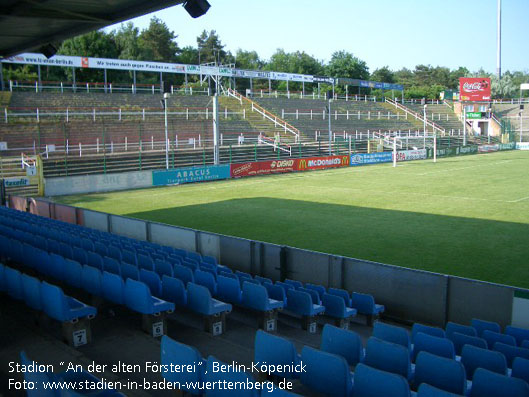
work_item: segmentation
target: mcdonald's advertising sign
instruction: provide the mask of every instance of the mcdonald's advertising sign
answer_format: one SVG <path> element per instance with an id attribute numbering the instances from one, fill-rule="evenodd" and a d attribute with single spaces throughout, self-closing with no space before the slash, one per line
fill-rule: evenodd
<path id="1" fill-rule="evenodd" d="M 331 168 L 344 167 L 349 165 L 350 158 L 349 155 L 344 155 L 342 156 L 328 156 L 324 157 L 304 158 L 298 160 L 297 171 L 313 170 L 320 169 Z"/>

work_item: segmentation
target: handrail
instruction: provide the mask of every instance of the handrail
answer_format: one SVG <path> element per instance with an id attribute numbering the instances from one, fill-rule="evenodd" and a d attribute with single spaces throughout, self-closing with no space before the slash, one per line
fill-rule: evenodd
<path id="1" fill-rule="evenodd" d="M 285 144 L 286 148 L 281 147 L 281 142 L 276 142 L 275 138 L 274 140 L 270 138 L 266 137 L 260 135 L 258 138 L 258 143 L 261 143 L 274 147 L 274 151 L 276 148 L 283 151 L 287 153 L 291 156 L 291 147 L 290 145 L 286 145 Z M 274 141 L 272 142 L 274 143 L 270 142 L 269 141 Z"/>
<path id="2" fill-rule="evenodd" d="M 449 108 L 453 110 L 453 105 L 450 104 L 447 100 L 443 100 L 443 104 L 444 104 L 449 107 Z"/>
<path id="3" fill-rule="evenodd" d="M 296 141 L 300 138 L 301 132 L 295 127 L 288 123 L 284 120 L 269 112 L 265 109 L 253 101 L 239 93 L 235 91 L 228 87 L 228 95 L 233 97 L 239 100 L 242 106 L 243 99 L 252 105 L 252 111 L 255 111 L 276 124 L 278 124 L 284 128 L 286 132 L 287 131 L 291 132 L 295 137 Z"/>
<path id="4" fill-rule="evenodd" d="M 35 167 L 36 165 L 36 159 L 26 155 L 22 152 L 21 155 L 21 165 L 22 169 L 26 168 L 27 167 Z"/>
<path id="5" fill-rule="evenodd" d="M 419 113 L 412 110 L 400 104 L 399 103 L 388 98 L 385 98 L 386 102 L 390 104 L 395 106 L 395 107 L 408 113 L 412 115 L 421 121 L 425 122 L 426 120 L 426 124 L 436 130 L 444 134 L 446 132 L 445 129 L 433 122 L 429 120 Z"/>

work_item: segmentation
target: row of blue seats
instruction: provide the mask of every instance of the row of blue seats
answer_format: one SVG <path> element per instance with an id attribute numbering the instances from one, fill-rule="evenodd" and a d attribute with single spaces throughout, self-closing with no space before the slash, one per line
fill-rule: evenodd
<path id="1" fill-rule="evenodd" d="M 125 305 L 132 310 L 145 314 L 155 314 L 168 311 L 174 311 L 174 304 L 152 296 L 148 286 L 144 283 L 130 278 L 125 281 L 118 275 L 85 265 L 81 265 L 76 261 L 65 259 L 61 256 L 54 254 L 49 254 L 45 251 L 26 245 L 26 253 L 20 262 L 42 274 L 63 282 L 68 286 L 79 289 L 83 289 L 92 295 L 100 297 L 116 304 Z M 17 245 L 17 241 L 12 239 L 0 237 L 0 251 L 2 255 L 13 256 L 13 251 Z"/>
<path id="2" fill-rule="evenodd" d="M 26 393 L 27 397 L 75 397 L 88 394 L 88 393 L 80 393 L 65 386 L 69 384 L 83 385 L 100 383 L 99 379 L 88 372 L 75 370 L 69 370 L 57 374 L 50 372 L 24 371 L 24 379 L 30 387 L 26 388 Z M 97 391 L 91 391 L 89 395 L 93 397 L 124 397 L 124 395 L 113 389 L 108 388 L 106 383 L 103 390 Z M 39 364 L 29 359 L 23 350 L 20 354 L 21 364 L 26 368 L 30 368 L 34 366 L 38 367 Z M 52 382 L 62 383 L 63 388 L 59 390 L 53 390 L 44 386 L 48 385 Z"/>
<path id="3" fill-rule="evenodd" d="M 64 294 L 63 290 L 59 287 L 46 282 L 42 282 L 37 278 L 30 276 L 10 267 L 5 266 L 0 263 L 0 291 L 6 292 L 11 298 L 25 302 L 27 306 L 37 311 L 42 311 L 51 318 L 61 322 L 76 321 L 85 317 L 90 319 L 96 316 L 97 312 L 96 308 L 85 304 L 71 297 Z"/>
<path id="4" fill-rule="evenodd" d="M 169 367 L 173 365 L 191 366 L 197 370 L 193 371 L 172 371 L 162 372 L 162 376 L 169 382 L 176 383 L 180 385 L 182 391 L 195 395 L 202 395 L 216 397 L 232 396 L 235 395 L 242 397 L 276 396 L 281 397 L 298 396 L 296 394 L 277 388 L 270 382 L 262 386 L 262 390 L 248 389 L 243 387 L 251 382 L 256 383 L 255 379 L 245 372 L 240 372 L 232 368 L 225 371 L 215 371 L 214 366 L 219 367 L 225 364 L 210 355 L 207 359 L 203 358 L 198 350 L 191 346 L 183 344 L 172 339 L 167 336 L 163 336 L 161 342 L 161 364 Z M 208 383 L 214 387 L 204 390 L 191 387 L 186 387 L 186 384 Z M 225 386 L 229 384 L 233 386 L 231 390 Z M 220 388 L 224 384 L 224 389 Z"/>
<path id="5" fill-rule="evenodd" d="M 446 392 L 461 395 L 483 396 L 484 390 L 492 391 L 492 395 L 529 396 L 529 387 L 526 382 L 529 374 L 529 361 L 522 358 L 516 358 L 512 377 L 497 373 L 479 365 L 471 369 L 474 375 L 471 389 L 467 387 L 466 366 L 458 361 L 440 357 L 425 351 L 419 353 L 413 373 L 408 350 L 405 347 L 373 337 L 369 339 L 364 353 L 360 338 L 356 333 L 326 324 L 323 331 L 320 350 L 304 347 L 299 356 L 293 343 L 286 339 L 257 330 L 255 342 L 254 362 L 281 365 L 303 362 L 307 368 L 307 373 L 278 372 L 273 375 L 289 378 L 301 378 L 302 383 L 319 392 L 329 395 L 350 395 L 353 389 L 355 395 L 377 396 L 388 395 L 397 395 L 408 396 L 410 392 L 410 384 L 414 387 L 418 387 L 421 395 L 426 392 L 441 396 Z M 465 346 L 465 353 L 469 349 L 469 360 L 466 365 L 476 365 L 472 353 L 473 346 Z M 354 376 L 349 371 L 351 365 L 355 365 Z M 506 390 L 510 390 L 513 394 L 502 394 Z M 422 388 L 423 383 L 430 385 Z"/>

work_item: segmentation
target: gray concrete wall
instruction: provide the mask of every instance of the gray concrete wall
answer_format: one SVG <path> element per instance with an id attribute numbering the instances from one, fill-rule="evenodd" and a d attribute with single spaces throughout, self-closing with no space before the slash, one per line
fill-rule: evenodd
<path id="1" fill-rule="evenodd" d="M 152 171 L 140 171 L 136 172 L 116 173 L 101 175 L 103 174 L 50 178 L 45 178 L 45 196 L 52 196 L 78 194 L 93 193 L 109 191 L 125 190 L 152 186 Z"/>
<path id="2" fill-rule="evenodd" d="M 448 304 L 448 320 L 455 322 L 466 324 L 470 323 L 472 318 L 478 318 L 497 322 L 503 327 L 512 323 L 512 312 L 514 293 L 514 288 L 456 277 L 450 277 L 449 285 Z"/>
<path id="3" fill-rule="evenodd" d="M 377 303 L 384 304 L 389 315 L 399 318 L 443 326 L 445 322 L 448 276 L 365 261 L 353 259 L 346 259 L 344 269 L 344 287 L 349 291 L 368 293 L 374 295 Z"/>
<path id="4" fill-rule="evenodd" d="M 150 233 L 150 240 L 156 243 L 190 251 L 196 251 L 196 231 L 189 229 L 179 228 L 167 225 L 156 223 L 149 223 Z"/>
<path id="5" fill-rule="evenodd" d="M 108 232 L 109 230 L 109 215 L 105 213 L 87 210 L 86 209 L 83 211 L 84 215 L 84 225 L 91 228 L 101 231 Z"/>
<path id="6" fill-rule="evenodd" d="M 140 240 L 147 240 L 147 222 L 142 220 L 128 218 L 120 216 L 114 215 L 110 215 L 110 232 L 120 235 Z"/>

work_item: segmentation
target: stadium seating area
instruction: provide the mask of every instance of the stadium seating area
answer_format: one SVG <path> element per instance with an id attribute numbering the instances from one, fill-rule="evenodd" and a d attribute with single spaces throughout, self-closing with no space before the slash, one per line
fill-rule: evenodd
<path id="1" fill-rule="evenodd" d="M 315 332 L 322 323 L 319 349 L 312 345 L 299 345 L 279 334 L 256 330 L 252 361 L 276 366 L 267 374 L 231 371 L 223 373 L 201 372 L 222 363 L 213 356 L 204 358 L 196 348 L 163 336 L 161 346 L 161 362 L 181 365 L 202 362 L 201 371 L 163 374 L 167 381 L 238 380 L 245 382 L 254 379 L 276 381 L 285 378 L 294 380 L 297 392 L 308 395 L 357 396 L 396 395 L 441 396 L 445 395 L 500 396 L 507 391 L 511 396 L 529 396 L 529 330 L 508 326 L 502 331 L 497 323 L 475 319 L 468 325 L 447 322 L 445 329 L 416 323 L 411 330 L 377 320 L 367 340 L 355 331 L 347 330 L 342 321 L 361 313 L 372 319 L 383 313 L 383 306 L 376 304 L 372 296 L 286 279 L 281 282 L 230 269 L 208 256 L 103 232 L 1 207 L 0 212 L 0 253 L 5 265 L 0 265 L 0 290 L 13 300 L 22 301 L 30 308 L 62 323 L 92 318 L 102 301 L 146 316 L 183 309 L 205 318 L 217 318 L 232 311 L 232 306 L 261 319 L 259 328 L 276 332 L 276 326 L 268 328 L 267 321 L 275 320 L 278 309 L 291 318 L 302 318 L 302 327 Z M 50 379 L 66 379 L 65 374 L 45 374 Z M 264 395 L 265 391 L 248 391 L 236 395 Z M 229 391 L 215 390 L 205 395 L 225 395 Z M 313 321 L 321 313 L 325 313 L 327 321 Z M 304 364 L 305 372 L 296 370 L 295 364 Z M 286 391 L 274 390 L 278 395 L 290 395 Z M 77 373 L 77 379 L 92 375 Z"/>

